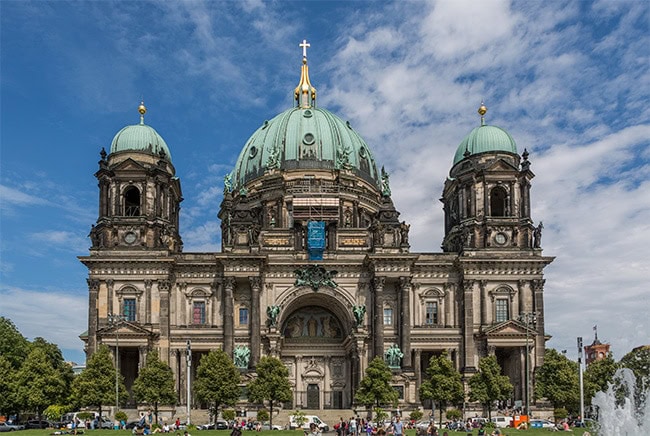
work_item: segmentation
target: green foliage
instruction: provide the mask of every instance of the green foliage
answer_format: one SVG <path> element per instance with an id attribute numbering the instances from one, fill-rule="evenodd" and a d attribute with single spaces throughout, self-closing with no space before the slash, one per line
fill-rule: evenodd
<path id="1" fill-rule="evenodd" d="M 293 414 L 293 419 L 295 423 L 298 428 L 302 427 L 307 421 L 307 419 L 305 415 L 302 411 L 298 410 L 296 410 Z"/>
<path id="2" fill-rule="evenodd" d="M 51 421 L 60 421 L 63 416 L 64 415 L 73 409 L 69 405 L 53 404 L 47 407 L 43 412 L 43 416 Z"/>
<path id="3" fill-rule="evenodd" d="M 232 409 L 226 409 L 222 411 L 222 418 L 225 420 L 230 421 L 235 419 L 236 414 L 234 410 Z"/>
<path id="4" fill-rule="evenodd" d="M 461 419 L 463 415 L 462 411 L 458 409 L 450 409 L 446 411 L 446 416 L 447 420 L 450 420 Z"/>
<path id="5" fill-rule="evenodd" d="M 28 341 L 18 330 L 11 320 L 4 317 L 0 317 L 0 355 L 7 359 L 13 368 L 17 370 L 22 364 L 28 356 L 30 349 L 30 345 Z"/>
<path id="6" fill-rule="evenodd" d="M 56 344 L 50 343 L 41 337 L 37 337 L 30 345 L 30 349 L 39 348 L 43 350 L 47 356 L 52 366 L 59 374 L 65 385 L 65 392 L 64 397 L 69 393 L 72 382 L 74 378 L 74 374 L 71 365 L 65 362 L 62 352 Z M 67 398 L 64 398 L 62 403 L 68 403 Z"/>
<path id="7" fill-rule="evenodd" d="M 379 407 L 374 407 L 373 410 L 374 415 L 376 420 L 380 422 L 385 420 L 388 418 L 388 414 L 383 408 Z"/>
<path id="8" fill-rule="evenodd" d="M 66 384 L 59 371 L 53 367 L 51 361 L 43 349 L 39 347 L 34 347 L 30 352 L 20 368 L 15 375 L 15 382 L 17 403 L 25 410 L 35 412 L 40 419 L 43 410 L 52 404 L 61 403 L 66 395 Z"/>
<path id="9" fill-rule="evenodd" d="M 102 405 L 115 403 L 115 378 L 116 372 L 111 354 L 107 346 L 102 344 L 89 358 L 86 363 L 86 368 L 73 380 L 71 400 L 78 407 L 91 407 L 97 409 L 101 415 L 102 410 Z M 118 380 L 119 403 L 124 404 L 128 398 L 128 393 L 126 389 L 122 375 L 119 375 Z"/>
<path id="10" fill-rule="evenodd" d="M 442 414 L 447 404 L 453 404 L 462 403 L 464 399 L 464 388 L 461 375 L 455 368 L 448 356 L 446 350 L 438 356 L 431 357 L 427 370 L 428 380 L 423 381 L 420 390 L 420 399 L 430 399 L 438 404 L 438 409 L 440 412 L 440 427 L 442 427 Z"/>
<path id="11" fill-rule="evenodd" d="M 16 402 L 16 397 L 15 386 L 13 382 L 16 372 L 12 366 L 10 361 L 1 354 L 0 355 L 0 415 L 6 416 L 18 411 L 18 408 Z"/>
<path id="12" fill-rule="evenodd" d="M 562 354 L 553 349 L 547 349 L 545 354 L 544 363 L 537 371 L 536 376 L 535 397 L 540 398 L 545 397 L 552 403 L 554 408 L 565 408 L 573 412 L 577 412 L 579 407 L 579 369 L 577 363 L 568 359 Z"/>
<path id="13" fill-rule="evenodd" d="M 392 372 L 384 360 L 378 356 L 373 359 L 366 370 L 355 396 L 356 402 L 367 407 L 375 406 L 379 407 L 383 405 L 396 405 L 398 400 L 398 392 L 391 386 L 392 376 Z"/>
<path id="14" fill-rule="evenodd" d="M 417 409 L 414 410 L 409 413 L 409 419 L 414 421 L 418 421 L 422 419 L 423 415 L 423 413 L 421 410 Z"/>
<path id="15" fill-rule="evenodd" d="M 555 408 L 554 411 L 554 419 L 557 421 L 562 420 L 567 418 L 569 413 L 568 412 L 566 408 L 560 407 L 562 408 Z"/>
<path id="16" fill-rule="evenodd" d="M 154 406 L 155 423 L 158 423 L 158 405 L 172 405 L 176 403 L 176 394 L 174 386 L 174 379 L 172 371 L 170 367 L 159 359 L 157 351 L 150 351 L 147 356 L 146 364 L 141 370 L 132 387 L 133 392 L 137 401 L 141 403 L 146 403 Z"/>
<path id="17" fill-rule="evenodd" d="M 216 350 L 202 356 L 198 367 L 193 389 L 198 400 L 210 404 L 214 409 L 214 415 L 218 417 L 219 407 L 234 406 L 239 397 L 240 389 L 238 385 L 240 381 L 240 374 L 233 362 L 225 352 L 221 350 Z"/>
<path id="18" fill-rule="evenodd" d="M 93 417 L 93 414 L 90 412 L 85 411 L 87 412 L 79 412 L 77 415 L 77 416 L 80 420 L 84 421 Z"/>
<path id="19" fill-rule="evenodd" d="M 596 392 L 608 390 L 608 385 L 613 382 L 615 373 L 619 366 L 614 360 L 611 353 L 609 353 L 605 358 L 592 362 L 586 369 L 584 373 L 584 398 L 586 406 L 590 404 Z"/>
<path id="20" fill-rule="evenodd" d="M 270 413 L 270 424 L 272 429 L 273 410 L 274 406 L 288 401 L 292 399 L 292 392 L 288 377 L 288 370 L 278 358 L 264 356 L 260 360 L 256 368 L 257 378 L 248 384 L 248 397 L 251 402 L 264 404 L 267 401 Z"/>
<path id="21" fill-rule="evenodd" d="M 495 356 L 488 356 L 480 359 L 479 364 L 479 372 L 474 375 L 469 379 L 470 395 L 470 401 L 479 401 L 488 411 L 488 419 L 491 419 L 491 408 L 494 401 L 507 399 L 512 395 L 513 387 L 508 377 L 501 374 L 501 369 L 497 361 Z"/>
<path id="22" fill-rule="evenodd" d="M 115 420 L 120 421 L 124 421 L 126 422 L 128 418 L 128 416 L 125 411 L 120 410 L 115 413 Z"/>
<path id="23" fill-rule="evenodd" d="M 260 421 L 268 421 L 269 419 L 269 413 L 267 409 L 263 408 L 257 411 L 257 420 Z"/>

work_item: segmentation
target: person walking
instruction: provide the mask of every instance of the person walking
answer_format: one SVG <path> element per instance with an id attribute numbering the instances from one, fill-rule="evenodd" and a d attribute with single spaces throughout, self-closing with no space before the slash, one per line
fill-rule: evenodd
<path id="1" fill-rule="evenodd" d="M 403 436 L 403 421 L 402 423 L 399 415 L 397 415 L 392 425 L 393 433 L 396 436 Z"/>

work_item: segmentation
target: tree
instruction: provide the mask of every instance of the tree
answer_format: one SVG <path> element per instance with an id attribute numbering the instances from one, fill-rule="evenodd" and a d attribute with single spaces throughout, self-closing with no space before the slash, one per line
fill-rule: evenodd
<path id="1" fill-rule="evenodd" d="M 377 356 L 370 362 L 360 383 L 355 396 L 355 401 L 369 408 L 373 405 L 378 408 L 385 404 L 396 405 L 398 400 L 398 392 L 391 386 L 392 376 L 391 370 L 382 358 Z"/>
<path id="2" fill-rule="evenodd" d="M 157 351 L 152 351 L 147 354 L 146 364 L 141 370 L 132 387 L 133 392 L 137 401 L 147 403 L 154 406 L 154 410 L 155 422 L 158 423 L 158 407 L 160 404 L 169 405 L 175 404 L 177 396 L 174 387 L 174 380 L 173 373 L 170 367 L 159 359 Z"/>
<path id="3" fill-rule="evenodd" d="M 36 412 L 40 421 L 43 410 L 52 404 L 60 403 L 66 394 L 66 388 L 65 381 L 58 370 L 53 367 L 51 361 L 43 349 L 34 346 L 15 376 L 15 389 L 17 401 L 22 408 Z"/>
<path id="4" fill-rule="evenodd" d="M 86 367 L 74 380 L 72 384 L 72 393 L 71 398 L 73 403 L 80 407 L 92 407 L 97 409 L 101 417 L 102 405 L 107 404 L 112 404 L 115 400 L 115 379 L 116 371 L 110 351 L 106 345 L 101 345 L 88 359 L 86 363 Z M 123 376 L 120 374 L 118 378 L 118 403 L 123 404 L 128 400 L 128 393 L 124 384 Z"/>
<path id="5" fill-rule="evenodd" d="M 194 391 L 198 400 L 213 405 L 215 418 L 218 416 L 220 407 L 233 406 L 239 398 L 240 392 L 239 384 L 240 380 L 240 374 L 233 362 L 225 352 L 221 350 L 213 351 L 206 355 L 202 356 L 197 371 L 196 379 L 194 385 Z"/>
<path id="6" fill-rule="evenodd" d="M 29 353 L 29 341 L 18 331 L 16 327 L 10 319 L 4 317 L 0 317 L 0 356 L 4 356 L 10 363 L 14 369 L 18 369 L 26 359 Z"/>
<path id="7" fill-rule="evenodd" d="M 10 362 L 4 355 L 0 354 L 0 415 L 8 416 L 19 410 L 16 403 L 15 386 L 13 382 L 15 375 L 15 371 Z"/>
<path id="8" fill-rule="evenodd" d="M 59 373 L 65 384 L 64 394 L 62 400 L 62 404 L 68 403 L 67 398 L 74 376 L 72 368 L 70 364 L 66 363 L 60 348 L 55 344 L 49 342 L 41 337 L 37 337 L 30 345 L 30 349 L 36 348 L 40 348 L 44 351 L 53 367 Z"/>
<path id="9" fill-rule="evenodd" d="M 570 360 L 553 349 L 546 349 L 544 363 L 537 371 L 535 391 L 535 398 L 540 398 L 545 397 L 552 403 L 554 408 L 565 408 L 569 411 L 574 413 L 578 411 L 579 397 L 579 369 L 577 363 Z"/>
<path id="10" fill-rule="evenodd" d="M 288 370 L 279 359 L 272 357 L 262 357 L 259 361 L 256 370 L 257 374 L 257 378 L 248 384 L 248 397 L 250 402 L 261 403 L 268 402 L 270 417 L 270 428 L 273 428 L 273 409 L 274 405 L 289 401 L 292 397 L 292 392 L 288 377 Z"/>
<path id="11" fill-rule="evenodd" d="M 488 419 L 491 419 L 491 410 L 493 402 L 499 400 L 507 400 L 512 395 L 513 387 L 508 377 L 501 374 L 501 368 L 498 363 L 495 356 L 487 356 L 479 360 L 479 372 L 474 375 L 469 379 L 470 395 L 470 401 L 479 401 L 488 411 Z"/>
<path id="12" fill-rule="evenodd" d="M 586 405 L 591 404 L 591 401 L 595 394 L 600 391 L 607 391 L 609 384 L 613 382 L 615 373 L 618 368 L 618 364 L 614 360 L 611 351 L 605 358 L 595 361 L 588 365 L 584 373 L 584 396 Z"/>
<path id="13" fill-rule="evenodd" d="M 423 382 L 420 388 L 420 399 L 428 399 L 438 403 L 438 408 L 440 415 L 440 427 L 442 427 L 443 411 L 448 404 L 456 404 L 464 401 L 464 388 L 461 374 L 456 370 L 448 356 L 446 350 L 438 356 L 431 357 L 427 371 L 429 379 Z"/>

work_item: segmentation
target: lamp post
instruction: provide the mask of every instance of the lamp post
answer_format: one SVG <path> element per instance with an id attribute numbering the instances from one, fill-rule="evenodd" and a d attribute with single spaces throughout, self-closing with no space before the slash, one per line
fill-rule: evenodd
<path id="1" fill-rule="evenodd" d="M 191 420 L 190 422 L 191 408 L 191 363 L 192 357 L 191 346 L 191 342 L 189 339 L 187 342 L 186 355 L 187 377 L 187 399 L 186 397 L 187 405 L 187 418 L 186 425 L 190 426 Z"/>
<path id="2" fill-rule="evenodd" d="M 583 374 L 583 366 L 582 362 L 583 350 L 583 338 L 578 336 L 577 341 L 578 353 L 579 375 L 580 400 L 580 418 L 581 422 L 584 422 L 584 397 Z"/>
<path id="3" fill-rule="evenodd" d="M 123 315 L 109 313 L 108 318 L 109 324 L 115 328 L 116 341 L 115 362 L 115 414 L 119 409 L 119 348 L 119 324 L 126 319 Z"/>
<path id="4" fill-rule="evenodd" d="M 534 326 L 536 322 L 536 313 L 532 312 L 522 312 L 518 318 L 520 322 L 523 322 L 526 328 L 525 356 L 525 409 L 526 415 L 530 420 L 530 401 L 529 384 L 530 386 L 529 375 L 530 360 L 529 355 L 530 350 L 529 347 L 529 332 L 530 326 Z"/>

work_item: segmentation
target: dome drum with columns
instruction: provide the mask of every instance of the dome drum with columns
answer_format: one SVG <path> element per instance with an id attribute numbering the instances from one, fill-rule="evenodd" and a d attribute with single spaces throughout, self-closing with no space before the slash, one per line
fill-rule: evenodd
<path id="1" fill-rule="evenodd" d="M 120 367 L 129 391 L 149 351 L 155 349 L 174 372 L 179 405 L 185 405 L 186 376 L 195 377 L 185 360 L 186 341 L 191 340 L 193 368 L 208 351 L 222 349 L 236 360 L 246 381 L 256 377 L 256 364 L 262 356 L 276 356 L 286 365 L 294 393 L 289 409 L 327 410 L 360 409 L 353 399 L 370 361 L 377 356 L 388 360 L 393 371 L 392 385 L 400 392 L 400 410 L 431 406 L 418 397 L 430 358 L 444 352 L 467 380 L 477 370 L 480 357 L 494 355 L 515 388 L 509 403 L 513 406 L 526 397 L 525 382 L 543 362 L 545 340 L 543 308 L 543 270 L 554 258 L 541 255 L 541 223 L 535 226 L 530 215 L 531 170 L 527 151 L 519 156 L 513 139 L 502 129 L 484 124 L 485 107 L 480 108 L 481 123 L 460 145 L 444 188 L 445 236 L 441 253 L 411 253 L 410 227 L 393 204 L 388 172 L 377 164 L 368 145 L 349 123 L 316 105 L 316 91 L 310 81 L 306 53 L 307 43 L 303 40 L 303 59 L 293 107 L 264 122 L 245 143 L 232 171 L 224 179 L 224 196 L 218 214 L 221 221 L 222 250 L 217 253 L 184 253 L 178 227 L 182 192 L 167 145 L 154 129 L 144 124 L 144 105 L 140 106 L 141 124 L 121 129 L 99 163 L 99 217 L 91 232 L 92 245 L 89 255 L 79 258 L 88 267 L 89 323 L 84 339 L 88 355 L 105 343 L 116 353 L 118 336 Z M 537 313 L 533 327 L 518 321 L 522 313 Z M 528 378 L 524 364 L 527 345 L 532 345 Z M 109 314 L 123 314 L 124 321 L 115 326 Z M 468 405 L 468 414 L 480 413 L 480 405 Z M 257 409 L 243 400 L 236 408 Z"/>

